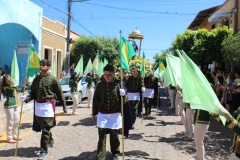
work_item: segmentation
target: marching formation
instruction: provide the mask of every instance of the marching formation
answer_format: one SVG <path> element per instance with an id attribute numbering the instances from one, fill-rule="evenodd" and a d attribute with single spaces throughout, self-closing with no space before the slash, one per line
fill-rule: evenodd
<path id="1" fill-rule="evenodd" d="M 92 109 L 92 120 L 96 122 L 98 129 L 97 160 L 106 160 L 106 138 L 108 133 L 110 136 L 110 143 L 113 160 L 118 160 L 120 153 L 120 143 L 119 135 L 122 134 L 122 147 L 124 147 L 124 137 L 128 138 L 130 130 L 135 129 L 136 117 L 141 117 L 141 120 L 148 119 L 151 115 L 151 109 L 154 105 L 158 110 L 161 104 L 160 100 L 159 89 L 164 86 L 169 95 L 171 105 L 168 109 L 175 109 L 175 116 L 181 116 L 181 120 L 176 124 L 183 125 L 187 134 L 181 138 L 185 141 L 194 141 L 196 148 L 196 155 L 198 160 L 205 160 L 205 151 L 203 142 L 205 134 L 209 127 L 211 115 L 218 121 L 235 132 L 233 142 L 231 159 L 236 159 L 240 158 L 240 144 L 239 139 L 240 129 L 239 121 L 240 109 L 238 109 L 231 115 L 222 105 L 219 100 L 206 76 L 202 72 L 183 51 L 176 51 L 177 55 L 168 54 L 166 58 L 167 65 L 166 69 L 161 60 L 159 61 L 157 71 L 153 72 L 152 68 L 146 72 L 146 61 L 144 53 L 142 61 L 140 66 L 135 65 L 129 66 L 129 60 L 137 55 L 134 50 L 123 37 L 121 37 L 120 58 L 120 69 L 118 73 L 112 64 L 104 64 L 101 72 L 91 71 L 84 77 L 81 72 L 76 73 L 74 69 L 74 64 L 70 69 L 70 77 L 69 84 L 71 96 L 73 103 L 72 115 L 78 115 L 77 109 L 78 105 L 78 82 L 84 78 L 87 83 L 88 107 Z M 34 79 L 31 85 L 31 90 L 28 96 L 21 96 L 20 101 L 27 103 L 33 100 L 34 104 L 33 131 L 41 132 L 40 147 L 40 154 L 37 159 L 43 159 L 49 154 L 48 150 L 54 146 L 54 141 L 51 129 L 56 125 L 55 114 L 55 98 L 57 98 L 62 106 L 64 113 L 68 112 L 60 83 L 57 78 L 50 74 L 51 64 L 49 60 L 44 59 L 40 61 L 36 54 L 31 54 L 32 58 L 29 59 L 29 64 L 28 73 L 36 73 L 37 69 L 41 69 Z M 19 128 L 20 127 L 22 110 L 19 115 L 17 93 L 19 90 L 14 86 L 10 75 L 5 74 L 2 78 L 1 91 L 6 99 L 4 106 L 7 120 L 6 127 L 8 143 L 15 143 L 21 140 L 19 136 Z M 236 88 L 240 88 L 239 79 L 236 79 Z M 22 89 L 24 91 L 29 84 L 27 82 Z M 124 148 L 122 148 L 122 154 L 124 159 Z M 99 63 L 94 62 L 94 67 Z M 17 153 L 17 146 L 15 154 Z"/>

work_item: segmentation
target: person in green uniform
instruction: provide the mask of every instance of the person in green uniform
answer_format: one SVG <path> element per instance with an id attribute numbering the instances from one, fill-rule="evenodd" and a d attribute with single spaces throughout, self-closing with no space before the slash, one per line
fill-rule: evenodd
<path id="1" fill-rule="evenodd" d="M 207 130 L 208 130 L 210 123 L 210 115 L 208 111 L 200 110 L 202 109 L 198 109 L 195 111 L 194 120 L 194 125 L 195 123 L 194 130 L 194 141 L 196 146 L 197 158 L 199 160 L 204 160 L 205 158 L 205 150 L 203 141 Z"/>
<path id="2" fill-rule="evenodd" d="M 144 97 L 143 95 L 144 99 L 145 112 L 144 116 L 146 117 L 149 117 L 151 113 L 151 108 L 153 103 L 153 99 L 155 94 L 153 93 L 158 93 L 158 78 L 153 75 L 152 71 L 151 71 L 146 75 L 148 76 L 144 77 L 144 86 L 146 86 L 142 88 L 143 93 L 144 91 Z"/>
<path id="3" fill-rule="evenodd" d="M 186 132 L 186 136 L 183 136 L 182 139 L 186 141 L 191 141 L 195 140 L 192 138 L 194 137 L 193 132 L 193 127 L 192 125 L 194 121 L 193 117 L 194 117 L 195 110 L 192 110 L 190 105 L 189 103 L 185 103 L 186 112 L 185 114 L 184 125 Z"/>
<path id="4" fill-rule="evenodd" d="M 38 158 L 39 159 L 44 159 L 48 154 L 48 149 L 52 148 L 54 144 L 54 141 L 52 137 L 51 128 L 55 126 L 56 125 L 55 116 L 55 103 L 54 96 L 56 95 L 63 107 L 64 112 L 67 113 L 65 98 L 64 98 L 61 87 L 59 83 L 58 79 L 53 76 L 48 72 L 51 66 L 51 62 L 45 59 L 40 61 L 40 75 L 37 75 L 35 79 L 33 80 L 31 88 L 31 92 L 28 97 L 24 96 L 21 97 L 21 101 L 27 103 L 32 100 L 34 100 L 34 115 L 33 130 L 36 131 L 42 131 L 40 145 L 40 154 Z"/>
<path id="5" fill-rule="evenodd" d="M 94 79 L 93 75 L 93 72 L 89 72 L 87 75 L 86 81 L 87 83 L 87 88 L 88 102 L 88 108 L 91 108 L 92 106 L 93 100 L 94 88 L 93 90 L 94 84 L 95 77 Z"/>
<path id="6" fill-rule="evenodd" d="M 18 138 L 17 135 L 19 120 L 18 102 L 18 98 L 17 93 L 18 91 L 16 87 L 13 87 L 12 82 L 10 75 L 7 74 L 3 76 L 1 88 L 3 95 L 4 96 L 6 97 L 6 101 L 4 103 L 4 109 L 6 116 L 6 123 L 7 141 L 9 143 L 15 143 L 17 139 L 18 140 L 21 140 L 21 138 Z"/>
<path id="7" fill-rule="evenodd" d="M 138 107 L 140 99 L 141 90 L 143 86 L 142 81 L 140 76 L 138 76 L 138 72 L 136 67 L 134 65 L 131 69 L 131 75 L 128 79 L 125 84 L 125 86 L 127 89 L 128 103 L 129 101 L 131 111 L 132 125 L 132 129 L 134 129 L 134 124 L 136 120 L 136 111 Z"/>
<path id="8" fill-rule="evenodd" d="M 232 153 L 230 160 L 239 160 L 240 158 L 240 127 L 240 107 L 238 107 L 238 109 L 234 111 L 234 113 L 232 115 L 230 114 L 223 115 L 225 118 L 227 122 L 226 122 L 225 126 L 234 131 L 235 133 L 233 137 L 232 147 L 231 145 L 230 150 Z M 214 115 L 215 119 L 219 122 L 221 122 L 221 120 L 219 116 L 218 115 Z"/>
<path id="9" fill-rule="evenodd" d="M 79 114 L 76 111 L 78 104 L 78 84 L 82 77 L 79 76 L 80 74 L 77 75 L 77 73 L 75 71 L 71 76 L 69 83 L 70 90 L 72 101 L 73 99 L 73 107 L 72 114 L 74 115 Z"/>
<path id="10" fill-rule="evenodd" d="M 124 101 L 126 101 L 125 96 L 125 90 L 120 88 L 120 86 L 119 81 L 115 79 L 115 74 L 113 65 L 108 64 L 104 68 L 104 76 L 105 80 L 98 83 L 98 84 L 94 93 L 93 102 L 92 115 L 92 119 L 97 122 L 99 139 L 97 149 L 97 154 L 96 159 L 99 160 L 105 160 L 106 158 L 106 138 L 107 134 L 110 134 L 110 139 L 111 151 L 113 155 L 113 160 L 118 160 L 118 156 L 120 153 L 120 141 L 118 136 L 121 132 L 122 125 L 121 106 L 121 96 L 124 96 Z"/>

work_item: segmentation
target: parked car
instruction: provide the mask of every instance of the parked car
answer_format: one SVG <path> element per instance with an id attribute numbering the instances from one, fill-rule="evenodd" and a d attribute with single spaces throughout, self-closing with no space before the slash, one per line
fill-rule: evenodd
<path id="1" fill-rule="evenodd" d="M 62 77 L 59 81 L 62 88 L 63 94 L 65 98 L 66 102 L 72 102 L 72 99 L 70 95 L 70 88 L 69 86 L 70 76 L 66 76 L 68 77 Z M 83 98 L 86 98 L 87 96 L 87 82 L 83 81 L 86 79 L 84 77 L 79 81 L 78 86 L 78 102 L 79 104 L 82 103 Z M 57 98 L 56 101 L 58 102 Z"/>

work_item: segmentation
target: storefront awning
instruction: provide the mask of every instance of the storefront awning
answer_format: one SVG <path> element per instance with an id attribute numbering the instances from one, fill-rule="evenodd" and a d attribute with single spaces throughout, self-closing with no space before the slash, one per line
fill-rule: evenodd
<path id="1" fill-rule="evenodd" d="M 231 14 L 230 10 L 220 10 L 216 11 L 210 18 L 209 16 L 208 22 L 213 23 L 219 23 L 220 22 L 222 17 L 229 17 Z"/>

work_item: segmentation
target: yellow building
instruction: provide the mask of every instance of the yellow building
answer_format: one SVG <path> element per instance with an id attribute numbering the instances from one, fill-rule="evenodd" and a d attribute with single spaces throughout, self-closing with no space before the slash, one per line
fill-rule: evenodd
<path id="1" fill-rule="evenodd" d="M 67 29 L 65 25 L 60 22 L 56 21 L 53 21 L 45 17 L 42 17 L 42 33 L 41 52 L 41 59 L 47 59 L 51 61 L 53 66 L 54 64 L 56 68 L 56 74 L 57 78 L 61 78 L 60 77 L 63 67 L 65 67 L 66 49 L 67 42 L 66 41 L 67 33 Z M 71 37 L 74 42 L 78 37 L 79 39 L 80 35 L 72 31 L 70 33 L 70 39 Z M 71 44 L 70 47 L 71 49 Z"/>
<path id="2" fill-rule="evenodd" d="M 220 27 L 224 25 L 234 30 L 234 33 L 238 32 L 240 29 L 240 22 L 239 17 L 240 19 L 240 13 L 238 10 L 239 7 L 240 9 L 240 2 L 239 4 L 238 0 L 226 0 L 222 5 L 213 7 L 205 10 L 200 11 L 196 17 L 189 26 L 188 29 L 196 30 L 198 29 L 205 28 L 209 30 L 209 31 L 217 27 Z"/>
<path id="3" fill-rule="evenodd" d="M 216 6 L 200 11 L 195 18 L 188 27 L 187 29 L 195 30 L 205 28 L 209 30 L 209 31 L 214 28 L 215 28 L 214 24 L 212 24 L 208 22 L 208 18 L 220 8 L 220 6 Z"/>

